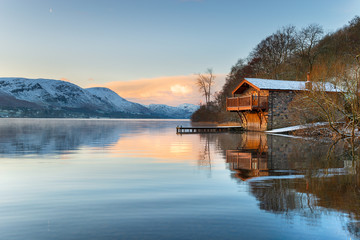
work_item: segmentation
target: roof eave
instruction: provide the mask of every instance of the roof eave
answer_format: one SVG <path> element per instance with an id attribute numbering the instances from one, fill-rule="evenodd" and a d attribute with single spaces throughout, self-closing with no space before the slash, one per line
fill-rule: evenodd
<path id="1" fill-rule="evenodd" d="M 246 79 L 245 77 L 244 79 L 232 92 L 233 96 L 237 90 L 244 84 L 246 83 L 257 90 L 260 91 L 261 89 L 247 80 Z"/>

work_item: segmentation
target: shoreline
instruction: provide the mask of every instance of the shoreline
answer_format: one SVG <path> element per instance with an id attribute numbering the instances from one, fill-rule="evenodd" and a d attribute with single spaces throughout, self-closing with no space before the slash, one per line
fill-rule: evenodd
<path id="1" fill-rule="evenodd" d="M 244 129 L 243 132 L 257 132 L 277 136 L 281 136 L 285 137 L 302 139 L 306 140 L 315 141 L 332 142 L 336 141 L 336 140 L 332 132 L 327 128 L 323 128 L 329 123 L 325 122 L 319 122 L 319 123 L 299 125 L 281 128 L 269 130 L 248 130 Z M 242 125 L 237 122 L 226 122 L 222 123 L 214 122 L 191 122 L 191 126 L 202 127 L 211 127 L 232 126 L 237 127 Z"/>

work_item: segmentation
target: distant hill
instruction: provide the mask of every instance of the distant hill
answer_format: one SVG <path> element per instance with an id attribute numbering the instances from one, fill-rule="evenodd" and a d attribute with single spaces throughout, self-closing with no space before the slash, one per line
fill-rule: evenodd
<path id="1" fill-rule="evenodd" d="M 178 107 L 171 107 L 166 105 L 162 108 L 147 107 L 140 104 L 128 101 L 113 91 L 107 88 L 90 88 L 84 89 L 74 84 L 64 81 L 48 79 L 7 78 L 0 78 L 0 117 L 99 117 L 122 118 L 189 118 L 193 112 L 197 109 L 197 106 L 190 104 L 183 104 Z M 165 108 L 172 109 L 168 111 L 164 111 Z"/>
<path id="2" fill-rule="evenodd" d="M 150 104 L 148 107 L 151 111 L 166 117 L 169 118 L 190 118 L 193 113 L 194 112 L 200 107 L 192 104 L 182 104 L 176 107 L 160 104 Z"/>

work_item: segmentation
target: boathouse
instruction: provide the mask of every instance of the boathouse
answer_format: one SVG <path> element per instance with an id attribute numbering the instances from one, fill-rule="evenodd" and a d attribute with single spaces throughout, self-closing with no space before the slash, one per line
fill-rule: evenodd
<path id="1" fill-rule="evenodd" d="M 291 122 L 289 118 L 289 104 L 294 98 L 297 92 L 306 91 L 312 88 L 312 83 L 309 81 L 297 81 L 277 80 L 250 78 L 245 78 L 240 83 L 232 92 L 232 98 L 227 98 L 226 105 L 226 110 L 230 112 L 236 112 L 239 116 L 244 127 L 249 130 L 267 130 L 291 126 Z"/>

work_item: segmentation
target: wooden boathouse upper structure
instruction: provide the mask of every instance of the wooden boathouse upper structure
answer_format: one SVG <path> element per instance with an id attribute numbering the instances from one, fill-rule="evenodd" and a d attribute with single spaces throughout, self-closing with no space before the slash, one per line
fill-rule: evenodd
<path id="1" fill-rule="evenodd" d="M 297 92 L 312 90 L 313 84 L 308 77 L 308 81 L 298 81 L 278 80 L 251 78 L 244 78 L 232 92 L 232 97 L 226 99 L 226 110 L 230 112 L 234 112 L 238 113 L 243 126 L 250 130 L 269 130 L 275 128 L 279 128 L 291 126 L 291 123 L 289 119 L 289 111 L 288 107 Z M 324 89 L 327 92 L 333 92 L 337 89 L 330 83 L 324 83 L 320 88 Z M 316 87 L 320 87 L 317 83 Z"/>
<path id="2" fill-rule="evenodd" d="M 300 91 L 305 89 L 305 81 L 295 81 L 275 80 L 263 79 L 249 78 L 245 78 L 232 92 L 232 97 L 227 99 L 227 111 L 239 111 L 266 110 L 269 106 L 269 91 Z"/>

